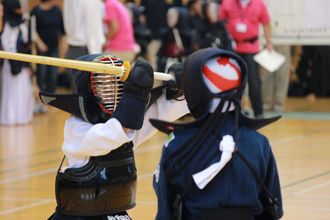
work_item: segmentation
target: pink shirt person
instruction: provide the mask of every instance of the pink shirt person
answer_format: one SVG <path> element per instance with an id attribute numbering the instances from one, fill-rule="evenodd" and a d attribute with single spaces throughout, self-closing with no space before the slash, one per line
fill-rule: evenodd
<path id="1" fill-rule="evenodd" d="M 227 20 L 227 26 L 228 30 L 232 36 L 235 41 L 237 45 L 236 51 L 239 53 L 255 53 L 259 52 L 259 45 L 258 41 L 259 29 L 259 24 L 268 25 L 270 21 L 270 17 L 266 7 L 262 0 L 252 0 L 244 7 L 240 2 L 240 0 L 224 0 L 221 5 L 220 10 L 220 20 Z"/>
<path id="2" fill-rule="evenodd" d="M 135 43 L 133 27 L 132 21 L 127 9 L 122 3 L 117 0 L 107 0 L 105 7 L 106 12 L 105 14 L 104 21 L 107 23 L 111 22 L 115 22 L 118 28 L 116 32 L 115 32 L 112 37 L 110 32 L 110 38 L 107 43 L 106 48 L 107 51 L 133 51 L 134 49 Z"/>

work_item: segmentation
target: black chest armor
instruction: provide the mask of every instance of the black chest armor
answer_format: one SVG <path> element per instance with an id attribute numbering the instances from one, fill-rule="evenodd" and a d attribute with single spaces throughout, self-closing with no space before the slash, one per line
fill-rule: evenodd
<path id="1" fill-rule="evenodd" d="M 56 188 L 57 210 L 64 214 L 89 216 L 100 215 L 104 215 L 121 212 L 135 207 L 136 185 L 137 177 L 132 142 L 123 145 L 117 149 L 103 156 L 91 157 L 88 163 L 82 167 L 78 168 L 69 168 L 63 172 L 57 172 L 56 183 Z"/>

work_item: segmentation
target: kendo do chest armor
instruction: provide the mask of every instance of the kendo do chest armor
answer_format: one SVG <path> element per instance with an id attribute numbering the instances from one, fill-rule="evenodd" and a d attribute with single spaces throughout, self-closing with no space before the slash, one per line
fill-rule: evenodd
<path id="1" fill-rule="evenodd" d="M 56 188 L 57 210 L 64 214 L 89 216 L 98 215 L 103 215 L 121 212 L 133 208 L 135 205 L 136 187 L 137 176 L 133 152 L 133 145 L 131 142 L 125 144 L 119 148 L 110 152 L 109 154 L 103 156 L 91 157 L 89 161 L 85 166 L 78 168 L 69 168 L 63 172 L 57 172 L 56 183 Z"/>

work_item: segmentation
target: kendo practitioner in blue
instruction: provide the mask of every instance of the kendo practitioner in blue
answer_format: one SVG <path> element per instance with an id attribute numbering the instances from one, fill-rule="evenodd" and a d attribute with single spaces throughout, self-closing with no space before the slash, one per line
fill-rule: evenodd
<path id="1" fill-rule="evenodd" d="M 143 123 L 151 117 L 162 118 L 168 118 L 173 121 L 187 113 L 188 109 L 185 101 L 176 100 L 182 93 L 176 91 L 174 82 L 170 82 L 157 88 L 153 88 L 154 79 L 152 66 L 143 60 L 137 60 L 129 73 L 128 78 L 123 80 L 120 76 L 76 70 L 72 70 L 74 78 L 74 90 L 72 94 L 58 94 L 40 93 L 40 99 L 45 103 L 71 114 L 65 123 L 62 150 L 65 156 L 57 172 L 55 190 L 57 205 L 55 213 L 48 219 L 53 220 L 127 220 L 131 219 L 126 211 L 135 207 L 137 176 L 133 148 L 139 145 L 158 131 L 149 123 Z M 102 54 L 92 54 L 81 57 L 77 60 L 103 63 L 129 69 L 122 60 L 114 56 Z"/>
<path id="2" fill-rule="evenodd" d="M 256 130 L 272 122 L 276 121 L 279 117 L 267 119 L 250 119 L 241 114 L 241 99 L 248 77 L 246 64 L 240 57 L 231 52 L 214 48 L 206 48 L 198 51 L 187 57 L 183 65 L 182 88 L 190 111 L 195 121 L 183 124 L 173 123 L 151 119 L 152 124 L 160 130 L 169 134 L 169 139 L 164 145 L 160 161 L 154 176 L 154 188 L 158 198 L 158 208 L 156 220 L 170 220 L 174 219 L 187 220 L 205 220 L 209 219 L 226 220 L 269 220 L 282 218 L 283 213 L 279 178 L 274 157 L 268 139 Z"/>

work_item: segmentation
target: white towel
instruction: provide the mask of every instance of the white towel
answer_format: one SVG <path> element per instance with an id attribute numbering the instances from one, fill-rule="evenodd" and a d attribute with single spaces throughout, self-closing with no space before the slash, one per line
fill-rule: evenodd
<path id="1" fill-rule="evenodd" d="M 219 150 L 222 151 L 222 154 L 219 162 L 213 164 L 207 168 L 197 173 L 193 174 L 193 178 L 195 182 L 199 189 L 204 189 L 207 184 L 216 176 L 231 159 L 232 157 L 232 153 L 234 152 L 235 148 L 235 143 L 232 136 L 230 135 L 225 135 L 219 145 Z"/>

